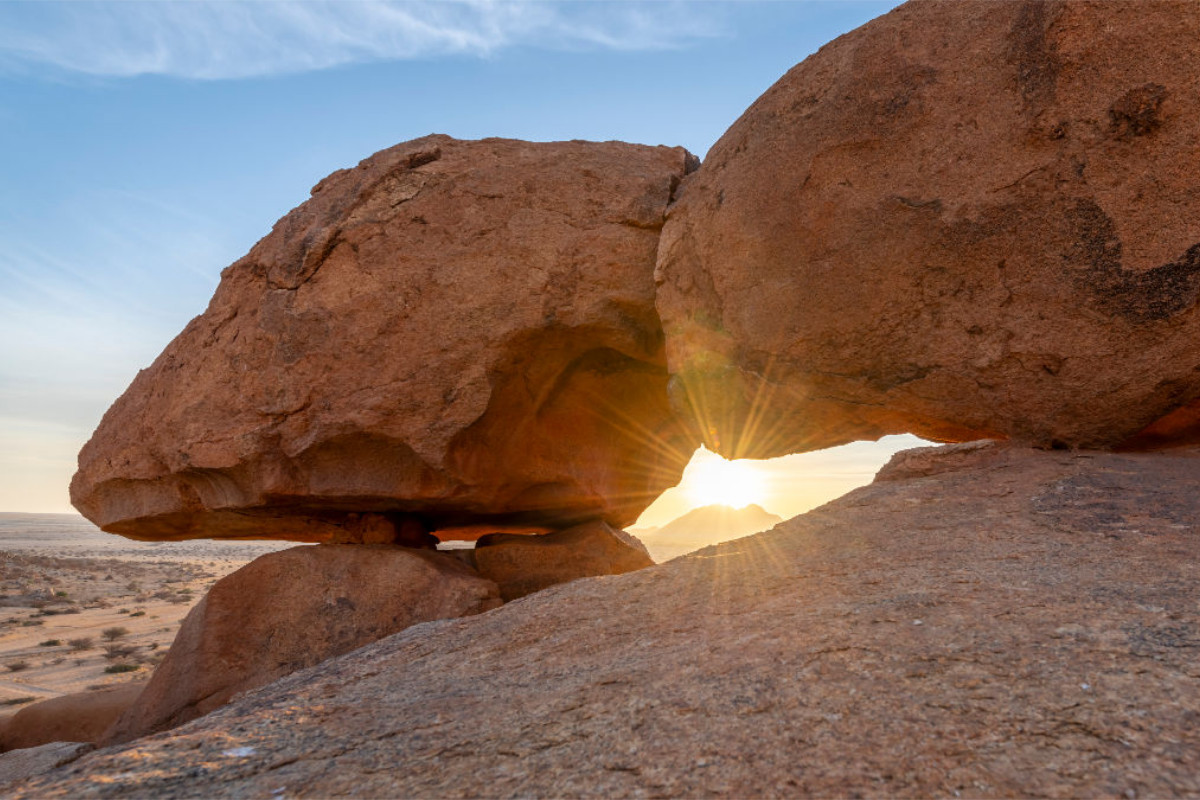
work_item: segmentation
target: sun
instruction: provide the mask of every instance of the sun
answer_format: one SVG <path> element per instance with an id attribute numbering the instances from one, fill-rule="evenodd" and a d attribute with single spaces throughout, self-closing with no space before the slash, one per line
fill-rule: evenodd
<path id="1" fill-rule="evenodd" d="M 762 472 L 750 462 L 743 460 L 729 461 L 705 449 L 700 449 L 685 470 L 680 486 L 690 501 L 697 507 L 718 504 L 738 508 L 753 504 L 761 504 L 766 494 L 766 479 Z"/>

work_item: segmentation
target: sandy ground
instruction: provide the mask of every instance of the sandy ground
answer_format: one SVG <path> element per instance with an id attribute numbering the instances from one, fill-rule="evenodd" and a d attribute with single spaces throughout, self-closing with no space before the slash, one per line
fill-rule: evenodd
<path id="1" fill-rule="evenodd" d="M 0 513 L 0 718 L 11 715 L 29 702 L 92 688 L 147 679 L 172 642 L 182 620 L 215 581 L 263 553 L 287 547 L 291 543 L 198 541 L 177 543 L 137 543 L 104 533 L 74 515 L 33 515 Z"/>

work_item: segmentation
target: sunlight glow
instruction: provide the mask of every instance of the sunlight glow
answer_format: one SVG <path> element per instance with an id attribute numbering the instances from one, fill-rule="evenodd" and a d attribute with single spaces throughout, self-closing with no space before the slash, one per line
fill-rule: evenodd
<path id="1" fill-rule="evenodd" d="M 700 450 L 685 471 L 681 484 L 689 500 L 697 507 L 716 504 L 739 508 L 752 504 L 762 504 L 766 495 L 766 478 L 758 468 L 746 460 L 727 460 L 706 450 Z"/>

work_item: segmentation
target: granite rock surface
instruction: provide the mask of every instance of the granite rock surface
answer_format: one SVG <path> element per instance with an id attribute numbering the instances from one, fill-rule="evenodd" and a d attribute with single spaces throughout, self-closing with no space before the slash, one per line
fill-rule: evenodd
<path id="1" fill-rule="evenodd" d="M 498 587 L 445 553 L 382 545 L 320 545 L 298 547 L 266 554 L 218 581 L 186 618 L 166 655 L 141 694 L 105 734 L 102 744 L 121 742 L 177 726 L 218 708 L 239 694 L 426 621 L 478 614 L 501 605 Z"/>
<path id="2" fill-rule="evenodd" d="M 1200 451 L 1183 449 L 1164 454 L 1065 453 L 981 444 L 969 458 L 953 449 L 953 468 L 937 471 L 928 452 L 912 475 L 880 481 L 762 534 L 715 546 L 656 567 L 553 587 L 482 616 L 425 624 L 272 684 L 176 731 L 95 753 L 19 787 L 14 797 L 282 797 L 777 796 L 1163 797 L 1200 795 L 1200 469 Z"/>
<path id="3" fill-rule="evenodd" d="M 461 540 L 491 530 L 549 531 L 598 518 L 626 526 L 664 489 L 675 483 L 691 451 L 668 407 L 662 331 L 654 304 L 653 273 L 660 229 L 675 188 L 697 161 L 682 148 L 583 142 L 462 141 L 435 135 L 397 145 L 329 176 L 244 257 L 225 270 L 212 302 L 118 398 L 81 454 L 70 494 L 78 510 L 106 531 L 141 539 L 278 538 L 301 541 L 423 544 L 432 529 Z"/>
<path id="4" fill-rule="evenodd" d="M 938 442 L 1000 437 L 1040 447 L 1147 448 L 1200 442 L 1200 198 L 1196 178 L 1200 167 L 1200 5 L 1195 2 L 916 0 L 833 41 L 783 76 L 717 141 L 671 211 L 660 248 L 658 304 L 667 338 L 674 402 L 709 447 L 727 456 L 764 458 L 907 431 Z"/>

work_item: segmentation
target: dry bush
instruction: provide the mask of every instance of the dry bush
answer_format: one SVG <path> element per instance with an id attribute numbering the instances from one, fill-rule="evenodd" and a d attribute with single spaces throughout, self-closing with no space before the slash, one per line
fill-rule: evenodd
<path id="1" fill-rule="evenodd" d="M 22 671 L 29 668 L 30 666 L 29 662 L 22 660 L 16 660 L 18 661 L 7 662 L 6 667 L 9 671 L 14 672 Z"/>
<path id="2" fill-rule="evenodd" d="M 90 637 L 83 637 L 79 638 L 71 639 L 67 642 L 73 652 L 80 652 L 92 649 L 94 648 L 95 644 L 94 640 Z"/>
<path id="3" fill-rule="evenodd" d="M 123 627 L 115 626 L 103 630 L 102 633 L 103 638 L 109 641 L 114 641 L 129 634 L 129 630 Z"/>
<path id="4" fill-rule="evenodd" d="M 120 673 L 136 671 L 140 669 L 140 666 L 136 664 L 122 663 L 112 664 L 104 669 L 104 673 Z"/>
<path id="5" fill-rule="evenodd" d="M 135 645 L 116 643 L 112 643 L 104 646 L 105 653 L 104 658 L 109 660 L 113 660 L 119 658 L 126 658 L 134 655 L 140 648 Z"/>

